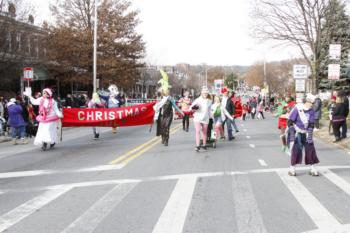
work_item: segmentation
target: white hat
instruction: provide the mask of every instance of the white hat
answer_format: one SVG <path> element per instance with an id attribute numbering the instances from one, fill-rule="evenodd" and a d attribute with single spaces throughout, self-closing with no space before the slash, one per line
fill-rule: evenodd
<path id="1" fill-rule="evenodd" d="M 16 99 L 15 98 L 11 98 L 7 104 L 7 108 L 8 107 L 15 104 L 16 103 Z"/>
<path id="2" fill-rule="evenodd" d="M 46 89 L 43 89 L 43 93 L 46 92 L 51 98 L 52 96 L 52 90 L 48 88 L 44 88 Z"/>
<path id="3" fill-rule="evenodd" d="M 310 93 L 309 92 L 306 96 L 306 102 L 313 103 L 315 102 L 316 96 L 315 96 Z"/>

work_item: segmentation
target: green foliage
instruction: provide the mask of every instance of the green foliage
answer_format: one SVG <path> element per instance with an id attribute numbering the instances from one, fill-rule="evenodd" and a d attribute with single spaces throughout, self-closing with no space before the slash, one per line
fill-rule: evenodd
<path id="1" fill-rule="evenodd" d="M 234 73 L 232 73 L 228 75 L 225 79 L 225 84 L 224 82 L 225 86 L 226 86 L 231 89 L 232 87 L 232 89 L 236 89 L 238 84 L 238 75 Z"/>
<path id="2" fill-rule="evenodd" d="M 321 47 L 319 57 L 320 61 L 320 65 L 318 74 L 319 78 L 319 89 L 326 89 L 328 90 L 333 89 L 337 90 L 342 89 L 350 90 L 350 82 L 349 78 L 350 73 L 348 67 L 348 59 L 350 47 L 350 19 L 346 12 L 346 4 L 339 0 L 330 0 L 326 9 L 325 20 L 322 26 L 321 35 Z M 341 68 L 341 80 L 337 81 L 338 82 L 328 80 L 328 64 L 340 64 Z M 340 61 L 331 60 L 329 56 L 329 44 L 341 44 L 341 57 Z"/>

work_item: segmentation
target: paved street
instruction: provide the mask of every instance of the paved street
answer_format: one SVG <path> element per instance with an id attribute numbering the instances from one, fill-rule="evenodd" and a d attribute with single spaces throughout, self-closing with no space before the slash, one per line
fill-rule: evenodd
<path id="1" fill-rule="evenodd" d="M 236 140 L 219 142 L 216 149 L 210 148 L 206 152 L 202 151 L 198 153 L 194 151 L 194 131 L 191 123 L 189 133 L 183 132 L 177 120 L 172 127 L 169 147 L 162 146 L 154 131 L 150 134 L 148 126 L 140 127 L 120 128 L 117 134 L 112 134 L 110 129 L 104 129 L 99 141 L 92 140 L 91 128 L 71 128 L 64 131 L 63 142 L 53 150 L 42 152 L 31 144 L 13 146 L 9 143 L 0 143 L 0 232 L 39 233 L 68 232 L 81 233 L 79 232 L 156 233 L 227 233 L 234 232 L 251 233 L 350 232 L 350 156 L 347 152 L 315 140 L 321 162 L 319 166 L 321 177 L 311 177 L 304 166 L 297 170 L 298 177 L 288 177 L 289 156 L 281 152 L 276 120 L 269 115 L 267 120 L 259 120 L 237 121 L 240 131 Z"/>

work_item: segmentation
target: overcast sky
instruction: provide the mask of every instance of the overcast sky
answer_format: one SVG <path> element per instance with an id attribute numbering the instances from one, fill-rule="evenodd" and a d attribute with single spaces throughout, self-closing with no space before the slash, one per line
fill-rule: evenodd
<path id="1" fill-rule="evenodd" d="M 159 65 L 172 65 L 183 62 L 195 65 L 203 63 L 210 65 L 249 65 L 258 60 L 263 60 L 264 55 L 267 61 L 276 60 L 295 57 L 297 53 L 291 49 L 279 48 L 271 50 L 268 45 L 262 46 L 249 36 L 251 21 L 249 16 L 251 5 L 251 0 L 132 0 L 134 8 L 138 9 L 140 13 L 139 17 L 141 22 L 137 30 L 142 34 L 146 43 L 147 55 L 146 62 Z M 37 7 L 37 16 L 39 21 L 50 16 L 49 7 L 49 0 L 31 0 Z"/>

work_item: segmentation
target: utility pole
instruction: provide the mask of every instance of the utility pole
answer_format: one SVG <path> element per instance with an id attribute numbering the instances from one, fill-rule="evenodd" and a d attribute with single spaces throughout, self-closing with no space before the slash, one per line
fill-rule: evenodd
<path id="1" fill-rule="evenodd" d="M 93 91 L 95 94 L 96 90 L 96 86 L 97 66 L 97 26 L 98 22 L 97 9 L 97 0 L 95 0 L 94 3 L 94 18 L 95 16 L 94 23 L 94 37 L 93 60 Z"/>

